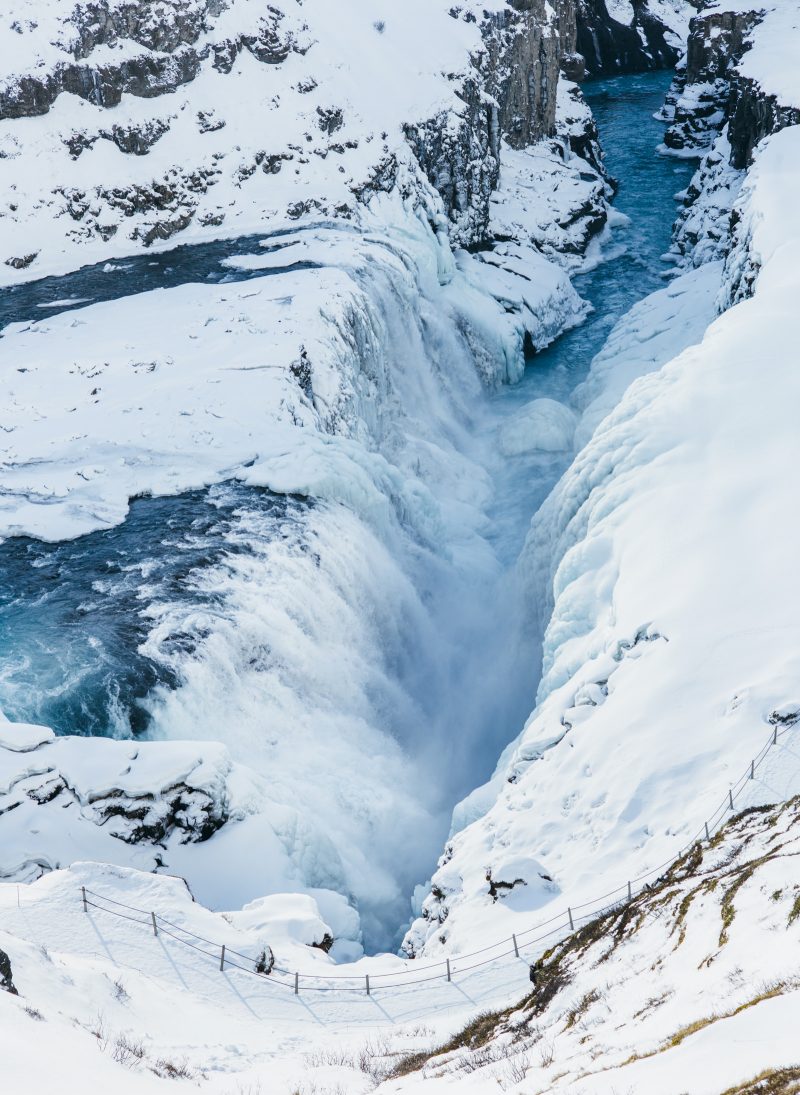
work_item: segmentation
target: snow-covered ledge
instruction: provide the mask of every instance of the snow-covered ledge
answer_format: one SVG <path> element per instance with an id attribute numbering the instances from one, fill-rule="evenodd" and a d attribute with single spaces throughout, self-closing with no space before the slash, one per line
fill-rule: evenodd
<path id="1" fill-rule="evenodd" d="M 185 878 L 193 895 L 208 908 L 235 909 L 255 901 L 259 917 L 270 922 L 273 938 L 292 937 L 293 926 L 303 925 L 303 944 L 314 945 L 333 938 L 333 957 L 354 958 L 361 954 L 358 914 L 334 887 L 342 887 L 334 848 L 318 848 L 316 865 L 303 841 L 304 825 L 297 811 L 271 804 L 266 783 L 245 767 L 233 763 L 224 745 L 211 742 L 118 741 L 102 738 L 55 736 L 50 728 L 0 720 L 0 880 L 26 882 L 79 861 L 106 863 Z"/>

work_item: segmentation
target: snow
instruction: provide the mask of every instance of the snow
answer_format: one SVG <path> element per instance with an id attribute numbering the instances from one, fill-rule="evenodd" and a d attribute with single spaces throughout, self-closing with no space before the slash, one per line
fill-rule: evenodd
<path id="1" fill-rule="evenodd" d="M 197 74 L 185 84 L 175 75 L 167 93 L 146 98 L 125 92 L 119 105 L 104 107 L 63 91 L 45 114 L 0 122 L 0 184 L 6 197 L 2 214 L 5 257 L 36 257 L 22 270 L 0 264 L 0 276 L 7 283 L 72 269 L 81 264 L 125 255 L 146 245 L 156 224 L 175 232 L 182 216 L 192 221 L 180 236 L 187 242 L 296 225 L 299 209 L 316 219 L 351 217 L 359 224 L 366 210 L 355 194 L 394 158 L 410 204 L 436 205 L 404 137 L 404 127 L 449 110 L 455 128 L 466 124 L 460 90 L 483 46 L 478 21 L 450 17 L 450 3 L 410 0 L 399 19 L 390 0 L 361 0 L 343 10 L 322 0 L 286 4 L 283 15 L 252 0 L 236 0 L 213 17 L 195 0 L 189 5 L 168 3 L 144 14 L 179 39 L 181 25 L 194 21 L 196 34 L 168 56 L 150 47 L 147 31 L 90 49 L 80 71 L 97 79 L 98 70 L 132 59 L 157 66 L 167 58 L 175 67 L 190 48 L 200 57 Z M 5 5 L 3 34 L 13 43 L 14 68 L 4 77 L 3 90 L 14 92 L 25 74 L 45 81 L 72 58 L 79 45 L 69 3 L 48 0 L 37 5 L 36 20 L 27 19 L 25 4 Z M 235 43 L 269 41 L 271 34 L 286 57 L 278 63 L 261 63 L 246 45 L 235 55 L 228 73 L 214 66 L 217 47 L 224 52 Z M 111 129 L 144 131 L 153 124 L 169 129 L 142 155 L 123 152 L 111 138 Z M 470 1 L 465 7 L 482 16 L 505 8 L 504 0 Z M 146 204 L 156 185 L 172 192 L 166 212 Z M 341 110 L 341 126 L 329 134 L 322 124 L 324 112 Z M 73 156 L 63 135 L 85 138 L 90 144 Z M 268 127 L 252 126 L 253 117 L 268 119 Z M 109 11 L 125 10 L 119 0 L 112 0 Z"/>
<path id="2" fill-rule="evenodd" d="M 795 0 L 768 0 L 755 4 L 748 0 L 717 0 L 704 6 L 704 12 L 764 12 L 756 34 L 752 36 L 752 45 L 737 65 L 737 70 L 743 77 L 754 80 L 767 95 L 774 95 L 782 105 L 800 104 L 800 77 L 796 62 L 796 37 L 800 27 L 800 4 Z"/>
<path id="3" fill-rule="evenodd" d="M 796 1043 L 792 1031 L 798 1005 L 798 966 L 792 952 L 797 938 L 797 872 L 793 860 L 797 843 L 797 798 L 786 806 L 734 819 L 713 845 L 700 847 L 630 907 L 622 906 L 574 940 L 552 948 L 539 965 L 534 993 L 508 1014 L 486 1046 L 435 1056 L 423 1069 L 398 1086 L 401 1091 L 435 1092 L 453 1089 L 481 1092 L 498 1083 L 504 1090 L 602 1093 L 625 1091 L 717 1095 L 770 1069 L 797 1068 Z"/>
<path id="4" fill-rule="evenodd" d="M 604 178 L 589 163 L 569 150 L 569 136 L 584 136 L 592 123 L 591 114 L 576 85 L 561 78 L 558 85 L 557 118 L 558 140 L 551 142 L 542 142 L 522 150 L 513 150 L 504 141 L 501 148 L 501 181 L 490 202 L 490 232 L 498 239 L 511 239 L 533 244 L 536 251 L 574 271 L 583 267 L 587 245 L 594 234 L 602 227 L 609 208 L 610 191 Z"/>
<path id="5" fill-rule="evenodd" d="M 476 938 L 511 933 L 519 922 L 512 908 L 489 897 L 485 873 L 512 854 L 531 854 L 575 905 L 624 882 L 621 869 L 634 876 L 668 859 L 716 808 L 726 786 L 740 776 L 767 736 L 772 713 L 800 703 L 796 685 L 800 664 L 794 608 L 800 594 L 794 555 L 794 468 L 800 458 L 793 410 L 800 396 L 796 371 L 789 367 L 794 334 L 800 240 L 792 194 L 800 160 L 800 132 L 789 127 L 762 144 L 736 210 L 744 228 L 741 250 L 751 245 L 760 267 L 754 295 L 715 319 L 704 334 L 720 273 L 719 263 L 689 274 L 639 306 L 617 327 L 583 391 L 594 433 L 534 520 L 521 564 L 528 590 L 528 612 L 548 618 L 537 707 L 515 745 L 505 752 L 492 783 L 454 816 L 467 826 L 453 835 L 440 873 L 432 880 L 444 896 L 425 899 L 428 920 L 418 920 L 410 940 L 431 954 L 468 948 Z M 774 800 L 796 791 L 800 777 L 795 749 L 789 749 L 749 786 L 751 801 Z"/>
<path id="6" fill-rule="evenodd" d="M 576 425 L 576 418 L 573 412 L 563 404 L 551 399 L 541 398 L 530 402 L 503 427 L 500 437 L 501 449 L 506 456 L 513 456 L 536 450 L 555 452 L 571 449 Z"/>
<path id="7" fill-rule="evenodd" d="M 489 468 L 470 437 L 483 387 L 518 378 L 525 337 L 541 348 L 585 312 L 563 272 L 581 252 L 587 226 L 555 231 L 556 212 L 602 202 L 603 180 L 565 155 L 503 151 L 503 185 L 492 210 L 492 230 L 512 240 L 481 256 L 451 248 L 429 225 L 438 202 L 418 180 L 357 212 L 362 235 L 318 225 L 286 238 L 283 250 L 229 263 L 265 275 L 256 282 L 160 290 L 11 328 L 0 343 L 0 366 L 11 379 L 4 417 L 2 532 L 61 539 L 120 523 L 134 494 L 170 494 L 231 479 L 309 500 L 275 541 L 253 519 L 243 532 L 254 549 L 209 572 L 203 596 L 227 609 L 211 645 L 184 667 L 183 687 L 158 697 L 162 728 L 181 741 L 55 740 L 49 728 L 0 721 L 1 857 L 1 932 L 23 1000 L 1 994 L 5 1077 L 22 1090 L 48 1090 L 57 1058 L 62 1090 L 155 1091 L 160 1060 L 183 1061 L 211 1093 L 325 1083 L 358 1093 L 373 1083 L 357 1063 L 364 1035 L 389 1026 L 381 1058 L 435 1045 L 478 1009 L 506 1005 L 529 987 L 524 960 L 461 971 L 457 955 L 509 946 L 510 935 L 666 861 L 688 840 L 777 724 L 788 728 L 742 795 L 744 805 L 782 799 L 797 790 L 800 768 L 793 722 L 800 711 L 795 506 L 799 380 L 791 364 L 800 276 L 800 225 L 794 208 L 800 146 L 796 129 L 765 141 L 741 190 L 726 176 L 714 220 L 736 199 L 737 233 L 730 256 L 687 271 L 620 320 L 571 406 L 538 399 L 502 428 L 500 456 L 577 448 L 576 459 L 534 521 L 519 567 L 529 619 L 548 619 L 537 708 L 493 775 L 455 810 L 452 838 L 410 941 L 436 964 L 431 985 L 363 991 L 361 977 L 399 977 L 415 965 L 390 955 L 361 958 L 363 920 L 398 909 L 404 881 L 440 839 L 441 730 L 396 687 L 390 666 L 408 655 L 394 632 L 403 617 L 428 651 L 431 604 L 453 617 L 441 661 L 426 667 L 433 691 L 453 675 L 510 681 L 520 636 L 498 615 L 507 655 L 449 660 L 470 615 L 498 597 L 497 564 L 485 535 Z M 793 849 L 744 880 L 727 951 L 720 937 L 720 896 L 695 904 L 687 946 L 673 945 L 662 909 L 592 962 L 546 1020 L 559 1051 L 534 1074 L 553 1091 L 687 1090 L 703 1095 L 792 1059 L 798 997 L 794 979 L 775 998 L 753 1001 L 752 976 L 784 978 L 795 891 Z M 444 70 L 461 70 L 476 32 L 438 9 L 399 20 L 386 4 L 358 5 L 348 14 L 316 2 L 303 5 L 318 40 L 290 58 L 280 83 L 313 70 L 320 83 L 360 133 L 391 129 L 385 145 L 413 176 L 394 103 L 413 86 L 415 114 L 458 108 Z M 31 275 L 125 252 L 141 217 L 108 242 L 69 240 L 49 196 L 29 182 L 34 155 L 46 176 L 78 182 L 140 170 L 105 137 L 72 162 L 55 140 L 79 111 L 92 127 L 108 112 L 62 95 L 47 114 L 3 135 L 6 169 L 23 196 L 17 241 L 40 251 Z M 241 226 L 283 225 L 288 197 L 300 192 L 324 216 L 377 161 L 362 145 L 334 176 L 332 149 L 299 176 L 224 173 L 212 191 Z M 252 111 L 267 111 L 271 71 L 242 53 L 229 77 L 205 67 L 190 94 L 222 115 L 248 85 Z M 217 966 L 221 942 L 251 956 L 269 945 L 287 971 L 301 970 L 304 990 Z M 168 658 L 170 635 L 204 629 L 203 607 L 155 603 L 149 649 Z M 20 50 L 20 69 L 56 63 L 65 30 L 50 3 Z M 515 1075 L 446 1071 L 401 1081 L 400 1089 L 519 1087 Z M 252 126 L 226 122 L 201 138 L 248 169 Z M 169 98 L 172 139 L 190 156 L 199 141 L 181 89 Z M 465 755 L 478 747 L 468 686 L 447 711 Z M 81 886 L 143 911 L 140 923 L 81 908 Z M 148 909 L 210 942 L 206 955 L 150 930 Z M 775 833 L 753 830 L 715 852 L 718 872 L 749 848 L 764 853 Z M 275 662 L 249 695 L 237 686 L 268 630 Z M 687 1021 L 705 1018 L 721 999 L 733 1011 L 667 1051 L 664 1042 Z M 340 65 L 343 46 L 369 40 L 358 79 L 371 89 L 374 105 Z M 127 842 L 143 799 L 148 819 L 173 826 L 160 841 Z M 274 111 L 276 145 L 306 117 L 297 101 Z M 144 158 L 141 181 L 177 162 L 163 140 Z M 377 706 L 417 733 L 401 742 L 373 718 Z M 143 1039 L 144 1057 L 120 1065 L 121 1035 Z M 237 33 L 251 5 L 235 3 L 219 22 Z M 795 96 L 794 76 L 777 64 L 769 85 Z M 152 107 L 125 99 L 119 117 L 142 122 Z M 319 992 L 318 973 L 353 977 L 346 987 Z M 670 1000 L 650 1003 L 655 965 Z M 191 840 L 204 816 L 218 826 L 206 840 Z M 578 1025 L 564 1019 L 594 992 Z M 768 18 L 763 39 L 784 62 Z M 601 1045 L 585 1045 L 594 1026 L 609 1031 Z M 455 963 L 455 983 L 444 979 L 444 954 Z M 764 75 L 760 45 L 746 61 Z M 275 594 L 254 607 L 254 584 Z M 405 748 L 424 757 L 410 772 Z M 22 1007 L 40 1007 L 46 1027 Z"/>
<path id="8" fill-rule="evenodd" d="M 671 33 L 673 37 L 673 43 L 680 48 L 684 48 L 688 35 L 690 20 L 696 13 L 694 4 L 685 0 L 647 0 L 647 7 L 650 13 L 658 19 Z"/>
<path id="9" fill-rule="evenodd" d="M 541 347 L 582 316 L 584 308 L 562 272 L 532 252 L 525 267 L 512 250 L 507 260 L 490 256 L 491 268 L 461 252 L 458 272 L 441 286 L 436 267 L 441 246 L 414 217 L 405 220 L 403 234 L 378 243 L 333 230 L 294 240 L 284 237 L 278 253 L 235 261 L 267 269 L 284 264 L 264 280 L 220 286 L 192 285 L 147 293 L 8 328 L 0 343 L 0 367 L 12 380 L 3 419 L 4 492 L 0 504 L 0 533 L 61 539 L 121 521 L 131 496 L 173 494 L 233 476 L 277 491 L 348 501 L 361 514 L 385 507 L 388 492 L 427 522 L 437 521 L 418 489 L 402 483 L 381 457 L 352 444 L 373 434 L 372 449 L 377 443 L 372 411 L 365 404 L 369 358 L 385 337 L 376 310 L 377 268 L 409 298 L 421 292 L 447 314 L 466 313 L 487 361 L 499 359 L 507 372 L 486 379 L 512 379 L 519 375 L 525 332 Z M 313 404 L 298 383 L 296 364 L 305 353 L 312 366 Z M 291 270 L 299 255 L 325 269 Z M 378 383 L 398 385 L 385 374 Z"/>
<path id="10" fill-rule="evenodd" d="M 312 975 L 332 969 L 324 954 L 299 940 L 309 921 L 304 900 L 295 900 L 296 933 L 287 959 L 302 972 L 299 997 L 293 994 L 291 978 L 259 977 L 234 967 L 242 955 L 255 956 L 264 944 L 263 928 L 274 930 L 271 901 L 234 914 L 212 914 L 193 901 L 182 880 L 114 867 L 77 863 L 69 871 L 55 871 L 32 885 L 0 885 L 3 925 L 0 946 L 10 954 L 19 999 L 0 994 L 3 1028 L 19 1031 L 20 1050 L 5 1045 L 4 1076 L 11 1085 L 24 1081 L 31 1090 L 46 1090 L 53 1063 L 47 1055 L 31 1055 L 30 1039 L 44 1036 L 63 1046 L 64 1091 L 85 1090 L 87 1077 L 102 1076 L 120 1033 L 144 1042 L 147 1055 L 143 1068 L 129 1062 L 127 1070 L 115 1064 L 108 1074 L 130 1077 L 130 1086 L 119 1090 L 150 1091 L 150 1069 L 159 1058 L 186 1063 L 194 1075 L 205 1071 L 205 1089 L 226 1094 L 248 1084 L 269 1083 L 272 1090 L 290 1092 L 311 1074 L 322 1082 L 327 1077 L 325 1055 L 346 1054 L 356 1059 L 368 1040 L 392 1042 L 395 1053 L 415 1048 L 425 1036 L 449 1033 L 465 1020 L 474 1002 L 488 1006 L 525 987 L 528 967 L 508 961 L 486 974 L 464 973 L 458 987 L 441 976 L 421 994 L 419 986 L 380 988 L 380 974 L 401 972 L 406 964 L 391 956 L 364 960 L 346 971 L 352 976 L 339 990 L 319 992 Z M 126 920 L 102 909 L 114 909 L 107 897 L 141 910 L 153 910 L 177 927 L 169 936 L 163 923 L 155 939 L 149 917 Z M 355 1092 L 365 1080 L 356 1063 L 346 1069 L 346 1056 L 338 1076 Z M 209 941 L 197 952 L 178 941 L 188 931 Z M 232 963 L 221 973 L 219 941 L 226 941 Z M 45 1025 L 39 1025 L 22 1011 L 25 1005 L 40 1009 Z M 82 909 L 81 886 L 98 908 Z M 366 996 L 364 973 L 374 976 L 372 997 Z M 74 1076 L 67 1066 L 72 1060 L 82 1071 Z"/>
<path id="11" fill-rule="evenodd" d="M 55 737 L 49 729 L 3 722 L 0 737 L 0 801 L 4 819 L 0 877 L 26 881 L 80 859 L 134 866 L 144 870 L 172 870 L 186 878 L 195 896 L 214 908 L 227 901 L 253 902 L 242 911 L 242 925 L 268 930 L 276 947 L 292 940 L 320 941 L 327 932 L 335 936 L 334 958 L 361 956 L 358 915 L 342 895 L 313 884 L 321 877 L 311 860 L 312 848 L 302 846 L 303 835 L 311 832 L 297 810 L 271 802 L 268 783 L 257 778 L 251 769 L 232 764 L 227 748 L 217 743 L 146 742 L 132 743 L 99 738 Z M 330 885 L 343 886 L 335 873 L 336 853 L 328 847 Z M 200 827 L 209 821 L 218 828 L 209 839 L 201 839 Z M 140 825 L 155 829 L 151 837 L 138 835 Z M 320 906 L 331 919 L 322 919 Z M 290 888 L 298 893 L 280 894 Z"/>
<path id="12" fill-rule="evenodd" d="M 624 25 L 632 25 L 635 15 L 632 3 L 628 0 L 607 0 L 606 4 L 606 8 L 611 18 Z"/>
<path id="13" fill-rule="evenodd" d="M 224 891 L 244 901 L 283 889 L 336 889 L 356 902 L 371 945 L 408 916 L 408 893 L 433 861 L 447 830 L 448 806 L 468 788 L 468 774 L 482 754 L 488 769 L 505 726 L 505 704 L 521 713 L 517 690 L 505 688 L 499 702 L 483 682 L 509 665 L 498 644 L 496 665 L 478 648 L 474 690 L 464 690 L 462 716 L 435 701 L 465 661 L 463 642 L 479 619 L 507 635 L 514 613 L 513 596 L 500 588 L 501 566 L 486 537 L 489 472 L 499 458 L 483 439 L 486 388 L 520 376 L 525 338 L 543 347 L 586 311 L 565 271 L 523 245 L 506 244 L 502 254 L 453 252 L 417 218 L 393 204 L 368 237 L 334 227 L 281 236 L 279 250 L 235 261 L 265 276 L 245 282 L 156 290 L 7 328 L 0 342 L 0 366 L 11 379 L 4 416 L 2 532 L 60 540 L 117 524 L 125 518 L 132 496 L 165 495 L 231 480 L 299 499 L 278 523 L 241 503 L 231 548 L 217 565 L 184 579 L 185 599 L 144 584 L 136 613 L 148 626 L 141 652 L 181 685 L 156 689 L 148 700 L 153 735 L 173 741 L 226 740 L 233 760 L 259 773 L 262 805 L 206 843 L 201 870 L 193 849 L 170 846 L 169 869 L 188 874 L 202 899 L 217 906 Z M 455 716 L 470 747 L 441 779 L 433 759 Z M 31 862 L 67 863 L 69 846 L 46 827 L 26 858 Z M 234 877 L 248 840 L 266 844 L 261 868 L 245 881 Z M 86 856 L 114 860 L 114 842 L 82 846 Z M 353 773 L 345 787 L 329 780 L 336 767 Z M 486 736 L 487 704 L 497 731 Z"/>
<path id="14" fill-rule="evenodd" d="M 326 972 L 326 957 L 301 938 L 314 917 L 306 901 L 297 898 L 291 911 L 279 908 L 284 899 L 267 899 L 237 913 L 211 913 L 193 901 L 182 880 L 83 862 L 27 885 L 0 885 L 0 946 L 10 957 L 18 998 L 0 992 L 0 1022 L 15 1036 L 4 1045 L 4 1077 L 21 1090 L 49 1090 L 56 1046 L 60 1086 L 68 1093 L 86 1090 L 87 1080 L 132 1093 L 156 1090 L 153 1073 L 170 1061 L 214 1095 L 250 1090 L 313 1091 L 326 1084 L 354 1095 L 373 1089 L 399 1058 L 413 1051 L 435 1055 L 423 1069 L 377 1088 L 394 1092 L 485 1091 L 498 1085 L 513 1092 L 546 1089 L 581 1093 L 638 1090 L 714 1095 L 767 1069 L 796 1065 L 797 961 L 797 799 L 779 808 L 736 818 L 721 837 L 637 899 L 630 917 L 623 907 L 581 943 L 556 946 L 546 961 L 561 962 L 562 984 L 532 1013 L 527 951 L 446 978 L 444 962 L 425 971 L 426 980 L 405 985 L 415 966 L 388 956 L 363 960 L 346 971 L 351 979 L 321 988 L 313 972 Z M 436 1049 L 480 1010 L 509 1007 L 511 1030 L 495 1036 L 484 1049 L 435 1056 Z M 272 941 L 292 912 L 296 936 L 288 943 L 289 973 L 256 977 L 246 962 Z M 506 870 L 517 877 L 535 865 L 508 860 Z M 300 969 L 299 995 L 293 993 L 292 968 Z M 141 1057 L 124 1053 L 124 1043 L 141 1047 Z M 157 913 L 158 935 L 154 937 L 149 911 Z M 221 971 L 221 941 L 226 943 L 227 959 Z M 84 912 L 82 886 L 90 903 Z"/>
<path id="15" fill-rule="evenodd" d="M 52 740 L 55 736 L 50 728 L 36 725 L 20 723 L 12 723 L 4 719 L 0 712 L 0 746 L 4 749 L 22 753 L 31 751 L 44 743 Z"/>
<path id="16" fill-rule="evenodd" d="M 722 262 L 708 262 L 696 270 L 676 278 L 664 289 L 648 296 L 636 305 L 616 324 L 602 350 L 593 360 L 588 377 L 573 393 L 572 403 L 582 413 L 575 434 L 575 448 L 578 452 L 586 445 L 601 422 L 614 408 L 631 383 L 639 377 L 658 370 L 680 351 L 700 341 L 706 329 L 716 316 L 716 301 L 721 286 Z"/>

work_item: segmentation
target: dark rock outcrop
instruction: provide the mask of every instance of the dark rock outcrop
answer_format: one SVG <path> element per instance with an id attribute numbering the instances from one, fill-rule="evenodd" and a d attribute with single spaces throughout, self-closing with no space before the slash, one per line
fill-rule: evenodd
<path id="1" fill-rule="evenodd" d="M 100 107 L 116 107 L 126 93 L 147 99 L 167 94 L 196 78 L 205 59 L 212 57 L 214 66 L 221 72 L 229 72 L 237 56 L 246 49 L 262 64 L 280 64 L 293 52 L 304 53 L 309 46 L 300 42 L 295 31 L 282 29 L 284 16 L 277 8 L 268 8 L 256 31 L 231 40 L 210 41 L 213 20 L 228 6 L 221 0 L 189 0 L 165 10 L 150 4 L 134 3 L 110 10 L 107 3 L 77 5 L 68 20 L 73 29 L 73 39 L 62 60 L 40 72 L 9 77 L 0 83 L 0 120 L 45 114 L 62 92 L 71 93 Z M 142 48 L 135 56 L 125 53 L 119 63 L 93 63 L 92 53 L 99 46 L 114 47 L 124 41 Z"/>
<path id="2" fill-rule="evenodd" d="M 481 28 L 485 48 L 483 55 L 474 58 L 476 77 L 461 78 L 458 94 L 465 106 L 457 128 L 452 127 L 452 117 L 444 112 L 419 125 L 408 126 L 404 132 L 421 167 L 444 201 L 453 241 L 465 246 L 479 246 L 487 239 L 490 197 L 499 182 L 499 153 L 501 137 L 514 149 L 524 148 L 555 133 L 558 79 L 563 65 L 582 68 L 582 60 L 576 57 L 576 0 L 558 0 L 552 5 L 543 0 L 509 0 L 509 7 L 501 12 L 485 14 Z M 450 11 L 453 18 L 473 21 L 475 15 L 456 6 Z"/>
<path id="3" fill-rule="evenodd" d="M 701 151 L 708 147 L 727 119 L 735 66 L 749 47 L 749 35 L 762 17 L 757 11 L 745 12 L 713 12 L 694 17 L 691 22 L 685 64 L 678 74 L 670 97 L 674 103 L 672 123 L 665 134 L 665 145 L 675 151 L 684 152 Z"/>
<path id="4" fill-rule="evenodd" d="M 605 0 L 578 0 L 577 15 L 577 49 L 585 58 L 587 74 L 594 76 L 639 72 L 675 66 L 680 54 L 680 45 L 670 31 L 650 10 L 646 0 L 632 0 L 633 20 L 628 26 L 616 20 L 608 12 Z"/>
<path id="5" fill-rule="evenodd" d="M 13 995 L 18 995 L 18 991 L 14 985 L 13 981 L 11 961 L 7 953 L 0 948 L 0 988 Z"/>
<path id="6" fill-rule="evenodd" d="M 800 124 L 800 109 L 780 104 L 775 95 L 767 95 L 753 80 L 737 75 L 732 82 L 730 98 L 727 110 L 729 121 L 729 138 L 731 145 L 731 165 L 737 168 L 744 168 L 752 162 L 753 151 L 763 138 L 788 126 Z"/>
<path id="7" fill-rule="evenodd" d="M 557 83 L 563 60 L 574 64 L 576 45 L 576 9 L 574 0 L 559 0 L 551 5 L 544 0 L 510 0 L 511 10 L 486 15 L 482 29 L 487 54 L 480 66 L 488 93 L 497 100 L 499 129 L 512 148 L 522 148 L 553 134 L 555 128 Z M 549 18 L 548 7 L 555 8 L 554 19 Z"/>
<path id="8" fill-rule="evenodd" d="M 672 250 L 688 264 L 695 265 L 722 258 L 725 268 L 718 306 L 722 311 L 753 294 L 760 269 L 758 257 L 751 252 L 750 220 L 743 224 L 737 200 L 745 171 L 753 161 L 754 151 L 763 139 L 788 126 L 800 124 L 800 107 L 780 101 L 743 72 L 743 62 L 758 37 L 760 25 L 770 14 L 756 5 L 740 12 L 706 11 L 692 19 L 685 65 L 676 77 L 670 98 L 674 105 L 673 120 L 665 136 L 665 146 L 683 155 L 697 154 L 701 163 L 684 196 L 684 207 L 677 220 Z"/>

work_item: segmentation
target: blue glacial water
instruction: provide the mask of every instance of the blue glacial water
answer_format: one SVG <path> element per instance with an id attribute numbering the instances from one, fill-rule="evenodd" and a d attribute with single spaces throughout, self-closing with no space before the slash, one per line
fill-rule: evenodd
<path id="1" fill-rule="evenodd" d="M 408 912 L 408 892 L 430 870 L 445 838 L 453 804 L 490 775 L 495 760 L 531 709 L 537 683 L 535 649 L 516 650 L 490 591 L 461 587 L 431 600 L 429 589 L 447 584 L 446 561 L 420 557 L 416 594 L 381 545 L 364 540 L 349 514 L 232 483 L 174 497 L 133 501 L 127 520 L 117 528 L 53 545 L 19 537 L 0 544 L 0 709 L 15 720 L 48 723 L 60 733 L 234 739 L 239 758 L 259 755 L 284 802 L 309 785 L 326 827 L 336 835 L 334 770 L 346 755 L 390 797 L 394 771 L 419 788 L 420 806 L 376 829 L 371 820 L 358 829 L 358 801 L 344 797 L 355 826 L 341 826 L 341 841 L 360 845 L 343 853 L 362 882 L 362 910 L 373 899 L 371 919 L 364 920 L 367 947 L 390 946 Z M 668 73 L 593 82 L 584 88 L 597 119 L 608 169 L 620 184 L 615 207 L 630 219 L 603 243 L 603 261 L 575 279 L 578 290 L 594 307 L 586 322 L 531 359 L 521 384 L 487 396 L 476 451 L 491 452 L 496 431 L 527 402 L 545 396 L 566 403 L 614 324 L 637 300 L 663 285 L 676 194 L 687 186 L 692 166 L 656 155 L 664 127 L 654 117 L 669 83 Z M 81 301 L 113 299 L 163 286 L 269 275 L 230 271 L 223 259 L 260 250 L 257 236 L 117 261 L 0 292 L 0 326 L 75 306 Z M 499 461 L 495 455 L 487 468 L 495 484 L 486 535 L 500 563 L 510 569 L 524 541 L 530 519 L 567 465 L 568 453 L 536 453 Z M 382 743 L 403 753 L 394 769 L 381 753 Z M 395 880 L 375 896 L 375 869 Z"/>
<path id="2" fill-rule="evenodd" d="M 595 116 L 605 155 L 606 168 L 619 184 L 613 207 L 628 218 L 628 224 L 614 227 L 610 240 L 603 243 L 604 261 L 574 278 L 575 288 L 594 308 L 584 323 L 531 359 L 521 384 L 500 391 L 494 396 L 499 414 L 513 413 L 531 400 L 544 397 L 568 404 L 571 393 L 586 377 L 592 358 L 598 353 L 615 323 L 639 300 L 663 287 L 672 267 L 663 260 L 671 241 L 671 230 L 677 211 L 675 196 L 686 188 L 695 169 L 692 163 L 658 155 L 656 148 L 663 138 L 664 123 L 654 117 L 661 106 L 672 74 L 659 72 L 586 82 L 583 90 Z M 540 453 L 510 459 L 498 478 L 492 513 L 496 549 L 508 563 L 519 553 L 532 513 L 538 508 L 570 461 L 569 453 Z"/>

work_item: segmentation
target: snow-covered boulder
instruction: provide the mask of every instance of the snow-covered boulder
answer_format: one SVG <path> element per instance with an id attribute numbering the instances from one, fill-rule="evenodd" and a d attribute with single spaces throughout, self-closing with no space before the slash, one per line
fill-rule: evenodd
<path id="1" fill-rule="evenodd" d="M 576 419 L 574 412 L 567 406 L 553 399 L 541 398 L 529 403 L 502 428 L 500 439 L 501 449 L 505 455 L 514 456 L 537 450 L 552 452 L 566 451 L 572 448 Z"/>
<path id="2" fill-rule="evenodd" d="M 233 764 L 226 748 L 217 743 L 115 741 L 102 738 L 55 737 L 50 729 L 0 722 L 0 878 L 25 882 L 83 859 L 184 876 L 194 894 L 213 907 L 258 900 L 244 911 L 241 927 L 254 930 L 259 926 L 266 943 L 271 939 L 339 947 L 343 956 L 360 956 L 360 919 L 354 907 L 335 888 L 344 888 L 335 851 L 301 822 L 296 812 L 271 802 L 268 785 L 242 766 Z"/>

